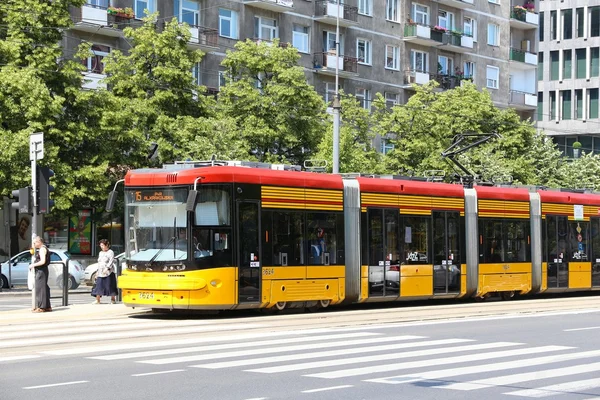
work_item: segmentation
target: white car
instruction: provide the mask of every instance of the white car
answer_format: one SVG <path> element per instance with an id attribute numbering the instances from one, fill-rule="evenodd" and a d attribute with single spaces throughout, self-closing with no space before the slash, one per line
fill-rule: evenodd
<path id="1" fill-rule="evenodd" d="M 76 289 L 81 283 L 84 278 L 84 271 L 82 265 L 77 261 L 72 259 L 70 254 L 66 251 L 54 249 L 49 249 L 50 254 L 49 277 L 48 283 L 50 287 L 54 287 L 63 288 L 63 265 L 69 259 L 69 276 L 68 289 Z M 28 250 L 20 253 L 0 265 L 0 286 L 3 288 L 9 288 L 9 267 L 10 271 L 11 281 L 12 285 L 27 285 L 29 266 L 32 260 L 32 256 Z"/>
<path id="2" fill-rule="evenodd" d="M 93 286 L 96 282 L 98 266 L 98 263 L 93 263 L 88 266 L 85 270 L 85 281 L 88 286 Z M 115 257 L 121 264 L 121 270 L 127 267 L 123 260 L 125 256 L 125 252 L 119 254 Z"/>

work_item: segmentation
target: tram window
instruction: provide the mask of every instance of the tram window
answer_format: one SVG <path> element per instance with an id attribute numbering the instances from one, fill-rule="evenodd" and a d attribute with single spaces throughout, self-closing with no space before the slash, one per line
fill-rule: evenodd
<path id="1" fill-rule="evenodd" d="M 600 218 L 591 218 L 591 235 L 590 239 L 592 247 L 592 263 L 596 263 L 600 262 Z"/>
<path id="2" fill-rule="evenodd" d="M 217 186 L 201 186 L 194 214 L 195 219 L 193 224 L 200 226 L 217 226 L 230 225 L 230 217 L 231 213 L 230 196 L 229 187 L 222 185 Z"/>
<path id="3" fill-rule="evenodd" d="M 515 220 L 504 220 L 504 232 L 506 232 L 505 262 L 526 262 L 531 261 L 531 249 L 529 244 L 530 226 L 529 221 Z"/>
<path id="4" fill-rule="evenodd" d="M 273 265 L 306 265 L 305 254 L 303 250 L 304 236 L 304 213 L 293 211 L 273 212 L 272 247 L 273 245 Z"/>
<path id="5" fill-rule="evenodd" d="M 569 245 L 568 261 L 588 261 L 588 249 L 589 227 L 590 222 L 578 221 L 569 222 L 569 231 L 568 235 L 570 247 Z"/>
<path id="6" fill-rule="evenodd" d="M 487 263 L 496 263 L 504 261 L 503 240 L 503 235 L 502 220 L 490 219 L 480 219 L 480 225 L 479 229 L 480 233 L 480 262 Z"/>
<path id="7" fill-rule="evenodd" d="M 192 231 L 193 248 L 194 260 L 203 268 L 229 266 L 233 265 L 231 246 L 231 230 L 228 228 L 213 229 L 195 228 Z"/>
<path id="8" fill-rule="evenodd" d="M 402 222 L 401 229 L 402 257 L 401 264 L 423 264 L 428 263 L 429 257 L 428 248 L 430 219 L 425 217 L 405 217 Z"/>
<path id="9" fill-rule="evenodd" d="M 309 265 L 323 265 L 336 264 L 340 263 L 340 256 L 343 261 L 343 235 L 344 231 L 343 224 L 343 213 L 306 213 L 307 223 L 307 238 L 306 245 Z"/>
<path id="10" fill-rule="evenodd" d="M 527 262 L 531 261 L 530 234 L 530 223 L 528 220 L 508 219 L 480 219 L 480 262 L 487 263 L 514 262 Z"/>

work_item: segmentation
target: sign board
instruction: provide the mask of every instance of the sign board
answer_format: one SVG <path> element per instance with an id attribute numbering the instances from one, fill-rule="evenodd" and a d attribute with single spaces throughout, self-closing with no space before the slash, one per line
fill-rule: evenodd
<path id="1" fill-rule="evenodd" d="M 583 220 L 584 218 L 584 210 L 583 205 L 574 205 L 574 219 L 577 220 Z"/>
<path id="2" fill-rule="evenodd" d="M 30 161 L 40 160 L 44 158 L 43 145 L 43 132 L 37 132 L 30 135 Z"/>

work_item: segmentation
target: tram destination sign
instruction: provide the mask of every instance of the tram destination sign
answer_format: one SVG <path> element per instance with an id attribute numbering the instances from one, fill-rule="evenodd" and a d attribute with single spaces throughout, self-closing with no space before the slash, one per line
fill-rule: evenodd
<path id="1" fill-rule="evenodd" d="M 131 192 L 131 198 L 134 202 L 139 203 L 150 202 L 154 203 L 167 202 L 182 202 L 186 200 L 187 195 L 187 191 L 184 189 L 170 190 L 172 189 L 158 190 L 147 189 L 145 190 L 135 190 Z"/>

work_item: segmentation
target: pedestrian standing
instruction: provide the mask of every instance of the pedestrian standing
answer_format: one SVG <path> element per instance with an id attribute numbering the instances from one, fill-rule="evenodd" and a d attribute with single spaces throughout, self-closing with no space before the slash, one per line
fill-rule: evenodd
<path id="1" fill-rule="evenodd" d="M 114 270 L 114 253 L 110 248 L 110 243 L 105 239 L 101 239 L 99 243 L 101 250 L 98 257 L 98 267 L 96 283 L 92 291 L 92 296 L 97 297 L 93 304 L 100 304 L 100 300 L 102 296 L 111 296 L 111 303 L 116 304 L 115 298 L 117 294 L 117 289 L 116 276 Z"/>
<path id="2" fill-rule="evenodd" d="M 50 300 L 50 289 L 48 285 L 48 279 L 49 273 L 48 266 L 50 263 L 50 253 L 44 243 L 42 238 L 40 236 L 36 236 L 33 240 L 34 252 L 34 262 L 28 267 L 35 270 L 35 307 L 32 311 L 37 313 L 42 312 L 51 312 L 52 310 Z"/>

